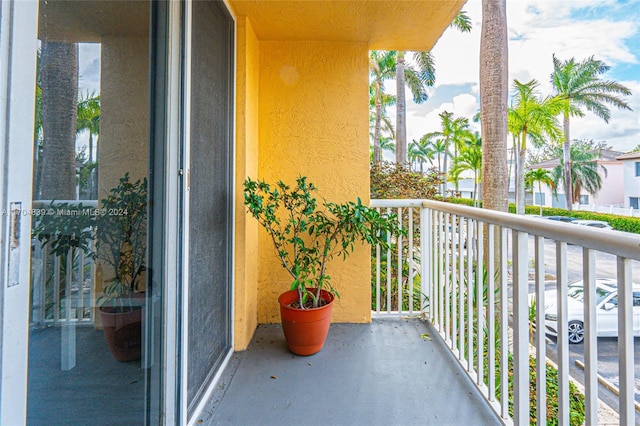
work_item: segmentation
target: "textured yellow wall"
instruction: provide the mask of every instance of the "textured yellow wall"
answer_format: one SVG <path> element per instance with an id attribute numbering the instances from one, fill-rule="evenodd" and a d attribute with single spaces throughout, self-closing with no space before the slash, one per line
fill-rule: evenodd
<path id="1" fill-rule="evenodd" d="M 365 203 L 369 200 L 368 141 L 368 48 L 366 43 L 260 41 L 259 132 L 259 177 L 273 183 L 279 179 L 293 183 L 298 175 L 303 175 L 320 188 L 319 196 L 334 201 L 354 200 L 359 195 Z M 329 273 L 341 296 L 334 308 L 333 320 L 339 322 L 365 322 L 370 320 L 370 250 L 366 245 L 357 248 L 347 261 L 336 260 L 329 267 Z M 277 296 L 288 288 L 292 280 L 280 265 L 265 231 L 259 230 L 258 322 L 279 322 Z"/>
<path id="2" fill-rule="evenodd" d="M 149 58 L 149 37 L 114 37 L 106 36 L 102 38 L 101 53 L 101 129 L 98 147 L 99 169 L 99 188 L 98 199 L 106 198 L 110 190 L 119 184 L 119 179 L 128 171 L 133 181 L 144 178 L 148 175 L 149 99 Z"/>
<path id="3" fill-rule="evenodd" d="M 125 37 L 103 36 L 101 44 L 101 88 L 100 92 L 101 110 L 100 138 L 97 146 L 99 163 L 98 174 L 98 200 L 106 199 L 110 190 L 118 185 L 120 179 L 128 172 L 132 182 L 148 176 L 149 128 L 149 38 L 145 36 L 141 37 Z M 115 275 L 113 269 L 102 262 L 104 283 Z M 97 283 L 96 291 L 101 292 L 101 284 Z"/>
<path id="4" fill-rule="evenodd" d="M 248 346 L 257 325 L 257 285 L 258 264 L 256 260 L 258 256 L 258 223 L 247 215 L 243 203 L 243 189 L 242 184 L 246 176 L 256 176 L 258 168 L 258 119 L 259 49 L 257 40 L 250 23 L 246 18 L 240 17 L 237 21 L 237 60 L 236 111 L 236 155 L 235 238 L 235 269 L 234 306 L 235 310 L 234 327 L 234 350 L 244 350 Z"/>

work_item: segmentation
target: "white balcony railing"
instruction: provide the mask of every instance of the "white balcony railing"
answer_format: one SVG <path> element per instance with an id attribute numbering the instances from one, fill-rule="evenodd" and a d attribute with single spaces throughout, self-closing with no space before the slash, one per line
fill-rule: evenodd
<path id="1" fill-rule="evenodd" d="M 390 250 L 384 251 L 374 247 L 372 269 L 373 309 L 374 315 L 419 313 L 427 318 L 498 415 L 508 424 L 528 424 L 530 419 L 529 356 L 536 353 L 536 410 L 538 419 L 546 419 L 546 363 L 547 345 L 544 334 L 545 327 L 532 327 L 545 322 L 545 308 L 530 312 L 530 300 L 535 300 L 537 307 L 545 307 L 545 279 L 550 270 L 554 273 L 558 312 L 557 362 L 558 366 L 558 424 L 569 424 L 569 357 L 567 289 L 569 281 L 567 246 L 574 245 L 581 249 L 579 272 L 584 283 L 584 318 L 585 398 L 586 424 L 597 424 L 598 392 L 596 321 L 596 276 L 602 272 L 596 265 L 596 252 L 616 256 L 612 273 L 618 279 L 619 408 L 620 424 L 635 424 L 632 262 L 640 260 L 640 235 L 595 229 L 429 200 L 372 200 L 371 205 L 384 213 L 396 213 L 407 237 L 394 241 Z M 510 403 L 507 373 L 513 368 L 513 397 Z M 554 249 L 554 254 L 545 256 L 545 244 Z M 532 336 L 535 342 L 534 351 L 529 351 Z M 511 403 L 513 415 L 508 414 Z"/>
<path id="2" fill-rule="evenodd" d="M 89 254 L 80 249 L 71 250 L 59 256 L 53 255 L 47 245 L 44 246 L 35 238 L 32 243 L 32 254 L 31 277 L 32 282 L 31 297 L 31 324 L 36 327 L 77 323 L 93 324 L 94 320 L 95 302 L 94 287 L 95 262 Z M 97 200 L 79 200 L 54 202 L 48 201 L 33 201 L 34 209 L 50 215 L 65 214 L 57 211 L 59 205 L 67 206 L 81 203 L 86 208 L 97 208 Z M 93 241 L 90 241 L 90 251 L 94 250 Z"/>

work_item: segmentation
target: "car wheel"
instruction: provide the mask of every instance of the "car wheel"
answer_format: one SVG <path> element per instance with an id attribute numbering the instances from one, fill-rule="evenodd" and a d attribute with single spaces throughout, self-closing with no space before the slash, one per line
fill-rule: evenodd
<path id="1" fill-rule="evenodd" d="M 583 342 L 584 338 L 584 326 L 583 322 L 579 321 L 570 321 L 568 325 L 569 342 L 573 344 L 578 344 Z"/>

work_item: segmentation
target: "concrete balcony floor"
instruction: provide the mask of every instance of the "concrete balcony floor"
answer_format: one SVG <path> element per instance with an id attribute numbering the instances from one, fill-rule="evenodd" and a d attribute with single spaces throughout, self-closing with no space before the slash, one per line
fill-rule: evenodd
<path id="1" fill-rule="evenodd" d="M 293 356 L 287 349 L 280 325 L 260 325 L 248 349 L 234 354 L 198 423 L 209 425 L 435 425 L 492 425 L 501 423 L 481 397 L 479 393 L 431 327 L 418 319 L 376 319 L 370 324 L 332 324 L 326 344 L 322 351 L 310 357 Z M 431 339 L 421 337 L 426 332 Z"/>

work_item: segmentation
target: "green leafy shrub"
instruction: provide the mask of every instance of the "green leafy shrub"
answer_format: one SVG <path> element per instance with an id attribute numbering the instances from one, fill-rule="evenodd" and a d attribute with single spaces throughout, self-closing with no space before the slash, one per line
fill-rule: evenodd
<path id="1" fill-rule="evenodd" d="M 546 420 L 543 424 L 554 426 L 558 425 L 558 372 L 556 368 L 550 364 L 546 362 Z M 579 426 L 584 424 L 585 416 L 585 397 L 573 383 L 569 381 L 569 392 L 570 426 Z M 530 354 L 529 361 L 529 373 L 530 425 L 537 425 L 537 383 L 536 357 Z M 513 353 L 508 353 L 509 409 L 509 413 L 512 417 L 514 413 L 514 396 L 513 392 L 514 386 L 514 366 Z M 499 350 L 496 350 L 496 396 L 500 399 L 500 373 Z M 485 367 L 485 384 L 487 374 L 486 365 Z"/>
<path id="2" fill-rule="evenodd" d="M 360 198 L 353 202 L 339 204 L 326 201 L 318 203 L 315 196 L 316 186 L 301 176 L 296 179 L 295 185 L 288 185 L 281 181 L 272 184 L 247 178 L 244 183 L 244 203 L 248 211 L 269 234 L 281 264 L 293 279 L 289 290 L 298 290 L 300 308 L 319 307 L 321 302 L 321 290 L 326 289 L 339 296 L 331 281 L 331 277 L 327 271 L 328 264 L 334 258 L 346 259 L 353 250 L 358 241 L 387 248 L 389 244 L 387 237 L 388 233 L 393 238 L 406 233 L 398 227 L 396 215 L 382 215 L 376 210 L 362 204 Z"/>
<path id="3" fill-rule="evenodd" d="M 384 162 L 370 167 L 370 186 L 372 199 L 435 199 L 438 187 L 442 182 L 436 169 L 431 169 L 425 174 L 411 170 L 410 167 L 388 162 Z M 380 263 L 381 286 L 380 291 L 380 310 L 396 309 L 398 305 L 399 292 L 402 298 L 401 307 L 404 311 L 409 309 L 411 287 L 408 276 L 409 266 L 407 259 L 413 256 L 416 267 L 421 263 L 416 251 L 419 246 L 420 229 L 419 224 L 420 215 L 419 209 L 415 209 L 413 214 L 414 244 L 414 252 L 409 256 L 409 243 L 407 237 L 402 240 L 402 283 L 398 279 L 397 244 L 394 240 L 390 242 L 391 250 L 391 258 L 387 260 L 387 251 L 382 249 Z M 419 269 L 413 278 L 413 309 L 420 310 L 421 291 Z M 372 252 L 372 272 L 371 276 L 372 300 L 372 309 L 376 310 L 377 306 L 376 287 L 375 248 Z M 403 226 L 408 226 L 408 209 L 404 209 L 402 217 Z M 390 275 L 391 286 L 388 293 L 386 288 L 388 275 Z M 387 302 L 387 295 L 392 300 L 389 306 Z"/>
<path id="4" fill-rule="evenodd" d="M 546 388 L 547 392 L 546 417 L 546 424 L 552 426 L 558 425 L 558 370 L 547 362 L 546 367 Z M 578 426 L 584 424 L 585 414 L 584 396 L 572 382 L 569 382 L 569 394 L 570 422 L 570 426 Z M 536 358 L 531 355 L 529 364 L 530 370 L 530 424 L 537 424 L 537 416 L 536 381 L 537 377 L 536 362 Z"/>
<path id="5" fill-rule="evenodd" d="M 543 216 L 566 216 L 584 220 L 600 220 L 609 223 L 615 230 L 638 234 L 640 234 L 640 218 L 636 217 L 618 215 L 585 211 L 569 211 L 565 209 L 548 207 L 543 207 Z M 456 204 L 460 204 L 464 205 L 473 206 L 473 200 L 462 198 L 448 198 L 445 200 L 440 200 Z M 539 215 L 539 206 L 532 206 L 526 205 L 524 214 Z M 516 210 L 515 204 L 509 203 L 509 212 L 515 214 Z"/>
<path id="6" fill-rule="evenodd" d="M 473 201 L 472 199 L 462 198 L 458 198 L 450 197 L 446 199 L 439 199 L 439 201 L 443 201 L 455 204 L 466 205 L 471 207 L 475 206 L 473 205 Z M 479 206 L 482 207 L 482 202 L 481 200 Z"/>
<path id="7" fill-rule="evenodd" d="M 407 166 L 389 162 L 381 162 L 380 164 L 372 165 L 370 169 L 370 190 L 372 199 L 433 199 L 437 192 L 437 188 L 442 182 L 437 172 L 433 169 L 424 174 L 412 170 Z"/>

